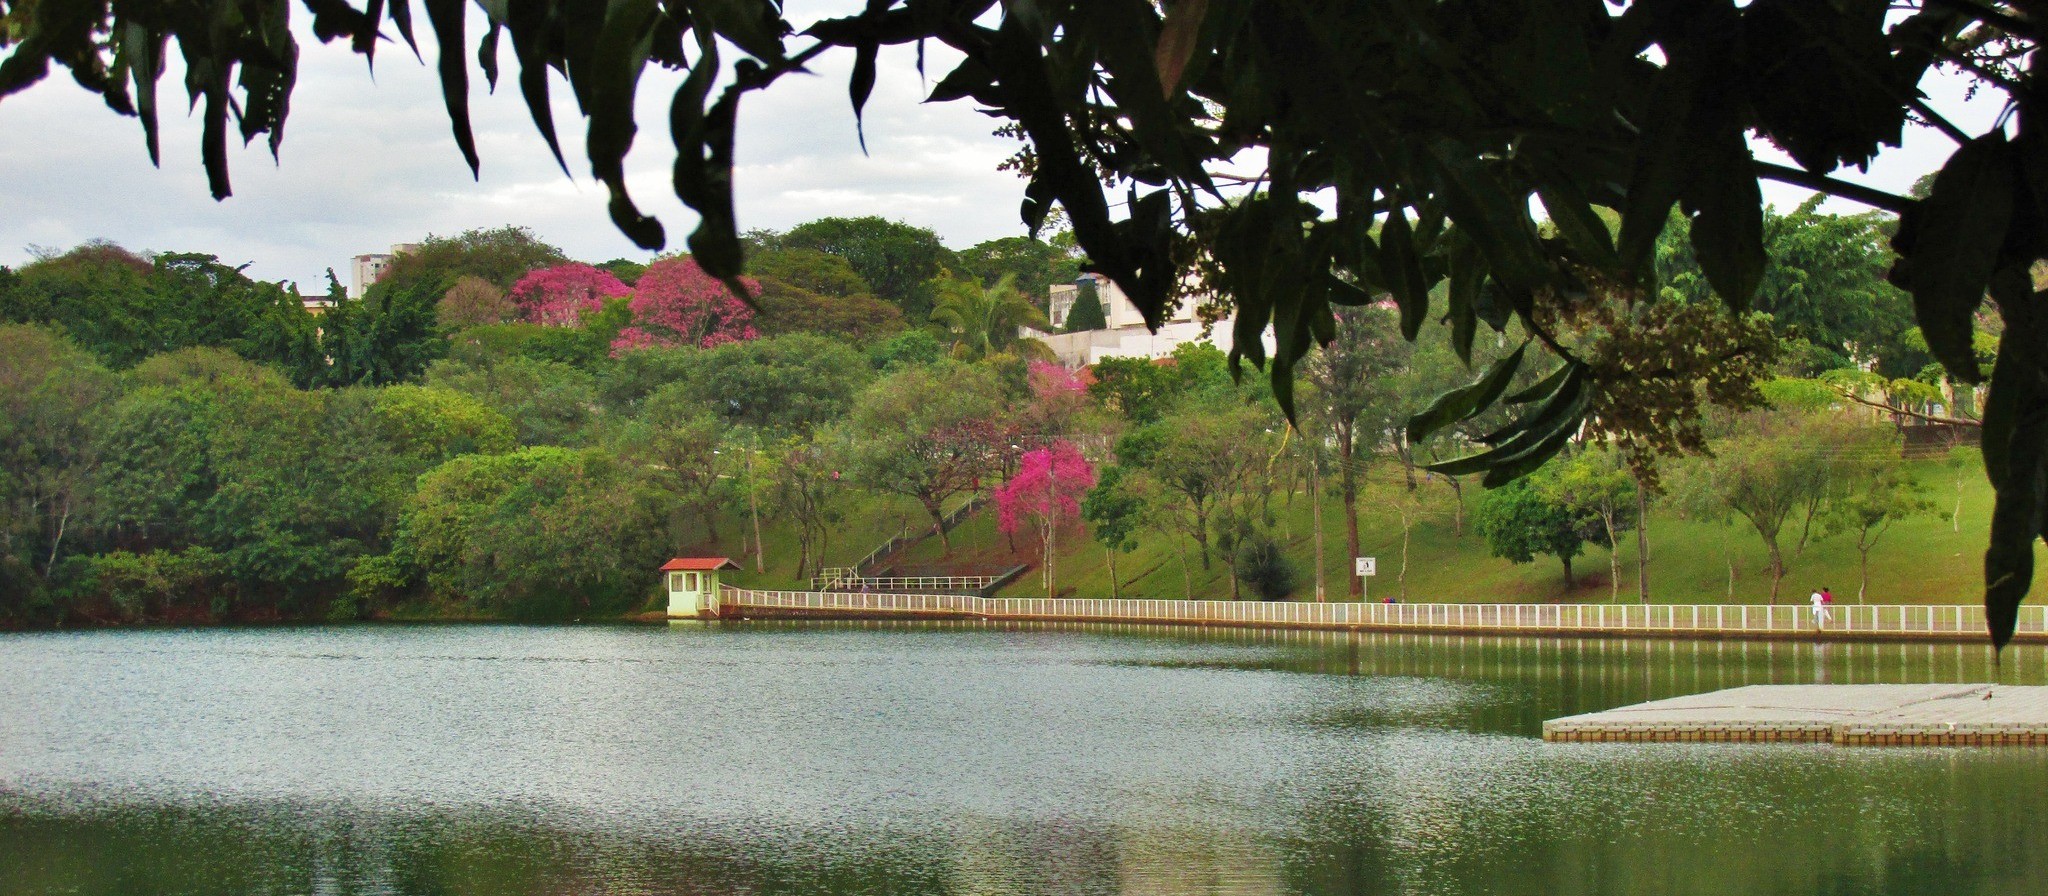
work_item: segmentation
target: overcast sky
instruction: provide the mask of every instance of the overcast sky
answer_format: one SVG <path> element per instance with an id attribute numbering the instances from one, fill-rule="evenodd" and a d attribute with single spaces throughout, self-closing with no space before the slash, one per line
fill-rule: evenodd
<path id="1" fill-rule="evenodd" d="M 302 65 L 278 165 L 262 144 L 230 151 L 234 197 L 211 201 L 199 159 L 199 120 L 183 114 L 181 74 L 173 69 L 163 80 L 162 169 L 150 167 L 137 120 L 116 115 L 60 72 L 0 105 L 0 264 L 20 265 L 39 247 L 62 249 L 100 237 L 136 250 L 209 252 L 263 280 L 295 280 L 305 293 L 323 292 L 329 266 L 347 282 L 349 258 L 426 236 L 513 223 L 585 261 L 647 257 L 615 229 L 604 211 L 605 195 L 581 157 L 582 123 L 558 78 L 555 111 L 573 180 L 556 168 L 517 94 L 509 51 L 503 53 L 506 81 L 494 97 L 473 84 L 472 112 L 483 168 L 474 181 L 451 139 L 434 72 L 398 44 L 381 49 L 374 79 L 346 46 L 318 44 L 300 14 Z M 963 103 L 926 105 L 910 48 L 884 49 L 866 123 L 868 155 L 861 154 L 846 93 L 847 53 L 816 64 L 817 77 L 791 76 L 742 103 L 737 149 L 737 205 L 741 227 L 784 229 L 818 217 L 877 215 L 931 228 L 954 248 L 1024 232 L 1017 216 L 1023 182 L 996 167 L 1017 145 L 990 135 L 994 122 Z M 651 69 L 640 90 L 641 133 L 627 167 L 637 202 L 667 226 L 670 249 L 679 249 L 696 219 L 670 191 L 666 105 L 677 78 Z M 1855 180 L 1899 192 L 1944 160 L 1954 145 L 1926 128 L 1911 128 L 1906 147 Z M 1989 127 L 1999 109 L 1985 100 L 1965 104 L 1955 84 L 1935 82 L 1934 101 L 1973 134 Z M 1805 197 L 1787 187 L 1766 194 L 1783 208 Z M 943 77 L 947 66 L 933 62 L 930 76 Z"/>

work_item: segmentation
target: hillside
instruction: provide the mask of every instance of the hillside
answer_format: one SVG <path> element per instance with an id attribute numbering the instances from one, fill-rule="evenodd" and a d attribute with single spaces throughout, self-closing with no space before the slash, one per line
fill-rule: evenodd
<path id="1" fill-rule="evenodd" d="M 1410 534 L 1404 590 L 1399 516 L 1364 503 L 1361 519 L 1362 550 L 1379 559 L 1379 574 L 1370 584 L 1373 599 L 1404 594 L 1406 600 L 1463 602 L 1606 601 L 1610 599 L 1609 551 L 1592 546 L 1573 563 L 1577 587 L 1566 590 L 1561 566 L 1551 557 L 1520 566 L 1488 555 L 1485 543 L 1468 524 L 1477 489 L 1466 492 L 1466 525 L 1457 532 L 1452 492 L 1440 485 L 1424 483 L 1423 517 Z M 1981 554 L 1986 541 L 1992 495 L 1981 475 L 1964 476 L 1957 522 L 1929 516 L 1901 522 L 1885 534 L 1871 555 L 1868 600 L 1874 603 L 1975 603 L 1981 595 Z M 1663 603 L 1764 603 L 1770 598 L 1764 548 L 1747 523 L 1686 520 L 1653 506 L 1649 528 L 1651 601 Z M 1137 550 L 1117 559 L 1122 596 L 1139 598 L 1228 597 L 1228 572 L 1219 558 L 1205 571 L 1188 545 L 1185 566 L 1170 538 L 1148 531 Z M 1003 597 L 1043 596 L 1043 585 L 1035 570 L 1041 551 L 1036 535 L 1018 533 L 1014 553 L 987 511 L 955 529 L 953 557 L 945 558 L 936 539 L 928 539 L 898 556 L 901 565 L 937 566 L 948 562 L 982 568 L 1029 562 L 1035 569 L 1002 591 Z M 1858 557 L 1851 536 L 1821 537 L 1818 532 L 1800 555 L 1792 556 L 1793 533 L 1786 538 L 1788 572 L 1778 600 L 1799 601 L 1814 587 L 1829 585 L 1844 604 L 1856 601 Z M 1056 540 L 1063 595 L 1109 597 L 1110 579 L 1104 549 L 1077 524 Z M 827 556 L 834 563 L 850 562 L 908 521 L 917 526 L 914 507 L 869 499 L 837 532 Z M 1294 600 L 1313 600 L 1313 529 L 1307 495 L 1273 497 L 1277 531 L 1302 579 Z M 1343 527 L 1338 500 L 1329 498 L 1323 509 L 1326 584 L 1331 599 L 1345 600 L 1351 560 L 1343 555 Z M 770 573 L 736 575 L 738 584 L 776 588 L 794 587 L 794 541 L 774 525 L 764 534 L 771 562 Z M 1955 472 L 1937 460 L 1910 462 L 1937 505 L 1952 513 L 1958 496 Z M 1620 600 L 1635 601 L 1636 540 L 1626 535 L 1620 549 Z"/>

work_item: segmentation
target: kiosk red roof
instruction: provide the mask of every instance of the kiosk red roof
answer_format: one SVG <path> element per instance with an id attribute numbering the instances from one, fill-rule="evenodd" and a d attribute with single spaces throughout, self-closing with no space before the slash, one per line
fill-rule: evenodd
<path id="1" fill-rule="evenodd" d="M 664 572 L 678 571 L 738 570 L 742 568 L 729 558 L 721 557 L 711 558 L 673 558 L 659 569 Z"/>

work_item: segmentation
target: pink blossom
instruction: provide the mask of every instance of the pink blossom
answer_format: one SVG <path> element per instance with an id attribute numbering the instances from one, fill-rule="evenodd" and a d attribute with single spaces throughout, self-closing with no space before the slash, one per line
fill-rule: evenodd
<path id="1" fill-rule="evenodd" d="M 612 345 L 613 354 L 640 348 L 686 346 L 704 348 L 757 338 L 759 334 L 752 324 L 753 310 L 720 281 L 708 275 L 688 256 L 655 261 L 638 279 L 630 305 L 632 324 L 621 331 Z M 758 284 L 746 277 L 741 280 L 748 290 L 758 290 Z"/>
<path id="2" fill-rule="evenodd" d="M 578 325 L 583 314 L 600 310 L 605 299 L 627 294 L 631 290 L 611 273 L 580 263 L 567 263 L 529 272 L 512 287 L 510 297 L 524 320 L 541 325 L 563 327 Z"/>
<path id="3" fill-rule="evenodd" d="M 1055 440 L 1049 447 L 1028 451 L 1021 459 L 1018 474 L 994 492 L 998 510 L 998 527 L 1005 534 L 1014 534 L 1026 516 L 1035 517 L 1042 527 L 1050 527 L 1055 521 L 1079 519 L 1079 501 L 1096 482 L 1094 470 L 1075 445 L 1064 440 Z"/>
<path id="4" fill-rule="evenodd" d="M 1058 365 L 1042 361 L 1032 361 L 1028 367 L 1028 380 L 1034 394 L 1044 399 L 1061 394 L 1077 394 L 1086 392 L 1086 385 L 1076 373 Z"/>

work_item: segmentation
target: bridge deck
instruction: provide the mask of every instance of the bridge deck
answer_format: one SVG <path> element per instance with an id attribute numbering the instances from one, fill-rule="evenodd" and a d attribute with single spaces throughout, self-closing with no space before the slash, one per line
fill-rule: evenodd
<path id="1" fill-rule="evenodd" d="M 1987 746 L 2006 745 L 2048 746 L 2048 687 L 1979 684 L 1875 685 L 1754 685 L 1633 705 L 1544 722 L 1543 735 L 1546 741 L 1679 741 L 1816 742 L 1850 746 L 1887 745 Z"/>

